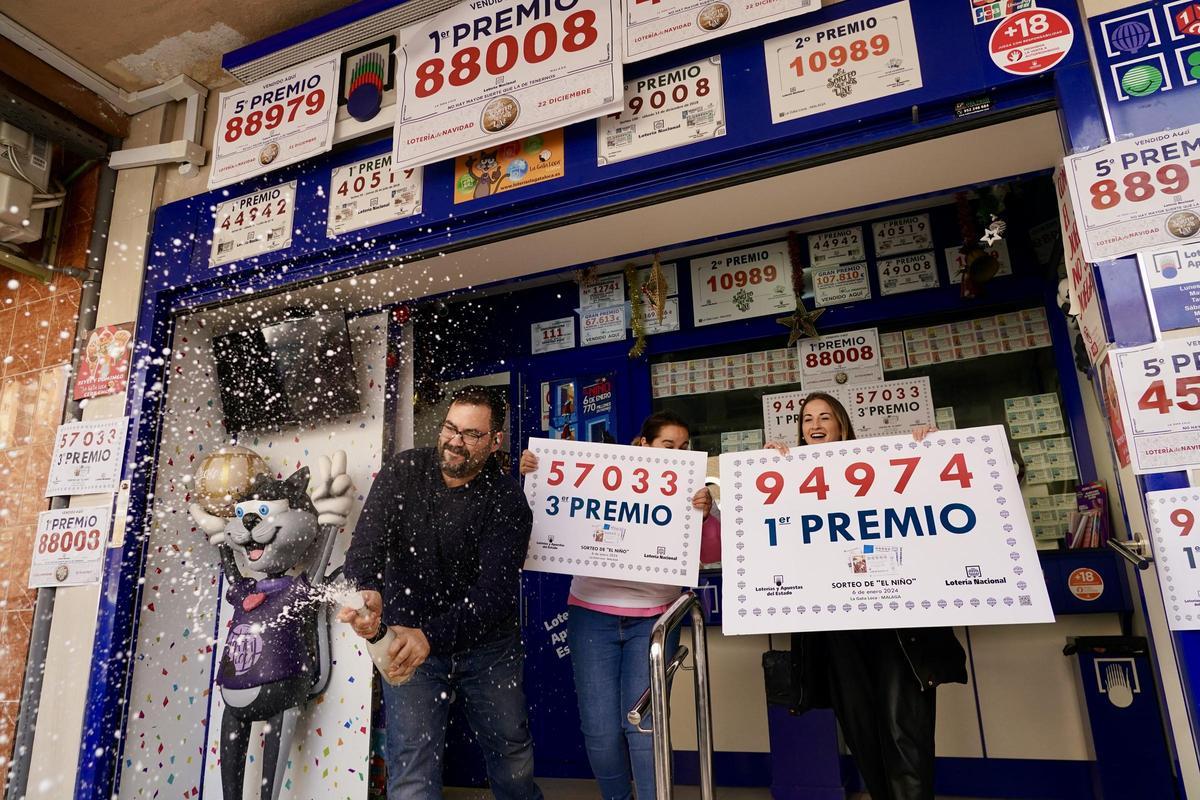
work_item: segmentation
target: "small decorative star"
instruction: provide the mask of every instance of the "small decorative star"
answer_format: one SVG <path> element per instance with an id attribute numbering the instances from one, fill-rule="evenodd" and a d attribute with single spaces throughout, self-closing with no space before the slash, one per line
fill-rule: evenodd
<path id="1" fill-rule="evenodd" d="M 821 308 L 810 311 L 798 300 L 796 311 L 791 315 L 776 320 L 779 324 L 790 327 L 788 347 L 793 347 L 798 340 L 805 338 L 817 338 L 819 334 L 815 326 L 816 321 L 827 309 Z"/>
<path id="2" fill-rule="evenodd" d="M 990 222 L 980 242 L 985 244 L 991 246 L 1002 239 L 1006 231 L 1007 225 L 1006 221 L 993 214 Z"/>

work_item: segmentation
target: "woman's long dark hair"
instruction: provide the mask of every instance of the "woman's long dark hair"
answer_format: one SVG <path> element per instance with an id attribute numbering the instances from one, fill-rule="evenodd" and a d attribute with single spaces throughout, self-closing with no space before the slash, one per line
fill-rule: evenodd
<path id="1" fill-rule="evenodd" d="M 654 439 L 658 437 L 662 429 L 667 426 L 677 426 L 682 428 L 690 434 L 690 426 L 678 415 L 670 411 L 664 410 L 652 414 L 644 420 L 639 438 L 644 445 L 649 445 Z"/>
<path id="2" fill-rule="evenodd" d="M 813 392 L 806 397 L 799 411 L 800 421 L 800 444 L 806 444 L 803 434 L 803 421 L 805 409 L 809 403 L 815 400 L 821 400 L 828 404 L 839 424 L 842 434 L 842 440 L 854 440 L 856 436 L 848 413 L 843 404 L 836 398 L 829 394 L 822 392 Z"/>

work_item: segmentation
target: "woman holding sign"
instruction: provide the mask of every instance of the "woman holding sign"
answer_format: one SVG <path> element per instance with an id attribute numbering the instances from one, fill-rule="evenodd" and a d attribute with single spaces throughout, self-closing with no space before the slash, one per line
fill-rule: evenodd
<path id="1" fill-rule="evenodd" d="M 934 744 L 936 687 L 943 682 L 966 683 L 965 654 L 951 628 L 908 628 L 792 634 L 792 687 L 795 705 L 800 708 L 832 707 L 873 800 L 934 800 Z M 800 408 L 800 429 L 802 444 L 827 444 L 856 439 L 847 410 L 835 397 L 819 392 L 808 395 Z M 920 442 L 933 429 L 922 427 L 913 430 L 913 437 Z M 787 455 L 789 447 L 773 441 L 766 446 Z"/>
<path id="2" fill-rule="evenodd" d="M 649 685 L 649 657 L 650 636 L 655 620 L 680 596 L 680 586 L 574 575 L 569 595 L 568 639 L 587 754 L 604 800 L 631 800 L 635 784 L 639 800 L 656 797 L 652 736 L 638 733 L 625 717 Z M 634 445 L 673 449 L 688 449 L 690 437 L 688 425 L 677 415 L 664 411 L 648 416 Z M 720 560 L 720 520 L 711 514 L 712 498 L 707 488 L 702 488 L 692 497 L 692 504 L 704 514 L 701 542 L 701 563 Z M 538 457 L 528 449 L 521 456 L 520 471 L 523 476 L 538 470 Z M 666 654 L 674 654 L 680 634 L 677 627 L 666 642 Z"/>

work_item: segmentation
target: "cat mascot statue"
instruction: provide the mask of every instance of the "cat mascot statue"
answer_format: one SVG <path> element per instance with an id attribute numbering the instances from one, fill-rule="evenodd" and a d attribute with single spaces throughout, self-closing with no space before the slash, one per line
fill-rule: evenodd
<path id="1" fill-rule="evenodd" d="M 261 800 L 279 800 L 298 717 L 305 702 L 320 695 L 328 683 L 331 670 L 329 605 L 317 589 L 332 577 L 326 573 L 338 529 L 346 523 L 353 497 L 344 451 L 337 451 L 332 458 L 321 456 L 314 478 L 306 466 L 282 481 L 267 473 L 255 475 L 245 493 L 234 503 L 232 517 L 210 515 L 199 503 L 188 507 L 192 518 L 218 548 L 227 589 L 225 596 L 234 610 L 215 678 L 225 704 L 221 727 L 220 764 L 224 800 L 242 800 L 252 722 L 268 722 L 263 756 Z M 234 552 L 239 551 L 253 575 L 243 575 Z"/>

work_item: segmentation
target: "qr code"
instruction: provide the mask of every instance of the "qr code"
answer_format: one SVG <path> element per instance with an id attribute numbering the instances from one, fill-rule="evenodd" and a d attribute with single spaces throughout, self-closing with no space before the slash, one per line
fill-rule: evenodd
<path id="1" fill-rule="evenodd" d="M 1019 602 L 1020 606 L 1031 606 L 1032 604 L 1031 595 L 1019 595 Z"/>

